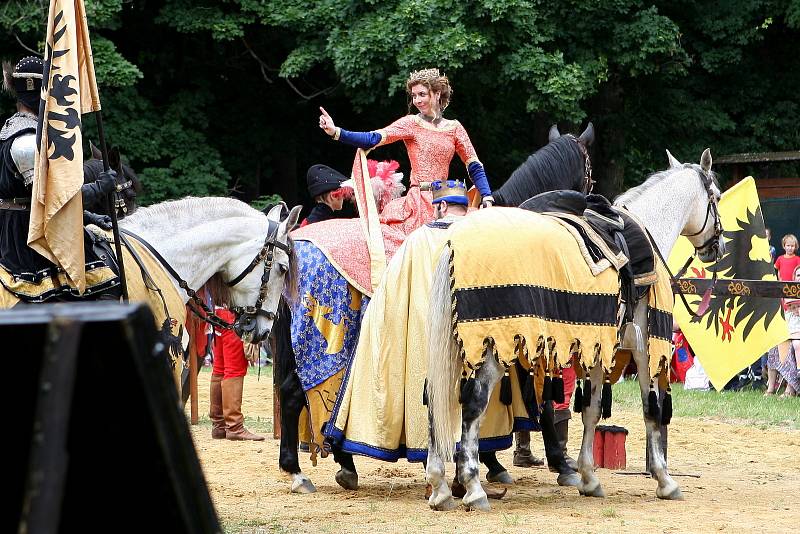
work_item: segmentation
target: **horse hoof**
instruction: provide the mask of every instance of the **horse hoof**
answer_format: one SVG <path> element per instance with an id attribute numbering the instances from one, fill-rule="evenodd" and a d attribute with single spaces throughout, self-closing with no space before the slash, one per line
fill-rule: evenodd
<path id="1" fill-rule="evenodd" d="M 662 491 L 660 487 L 657 490 L 656 494 L 658 498 L 666 500 L 685 500 L 680 487 L 676 485 L 671 491 L 666 489 Z"/>
<path id="2" fill-rule="evenodd" d="M 449 511 L 453 510 L 458 506 L 452 496 L 448 496 L 445 500 L 437 504 L 429 501 L 429 505 L 432 510 L 437 511 Z"/>
<path id="3" fill-rule="evenodd" d="M 578 473 L 572 472 L 574 473 L 567 473 L 559 474 L 557 478 L 557 482 L 559 486 L 572 487 L 576 487 L 580 484 L 581 478 Z"/>
<path id="4" fill-rule="evenodd" d="M 579 493 L 584 496 L 593 497 L 597 497 L 602 498 L 606 496 L 599 482 L 597 482 L 591 487 L 579 484 L 578 487 Z"/>
<path id="5" fill-rule="evenodd" d="M 310 479 L 299 479 L 294 481 L 291 487 L 291 492 L 301 494 L 308 494 L 315 493 L 317 490 L 313 484 Z"/>
<path id="6" fill-rule="evenodd" d="M 358 477 L 357 473 L 341 468 L 336 474 L 335 477 L 336 482 L 343 488 L 345 489 L 354 491 L 358 489 Z"/>
<path id="7" fill-rule="evenodd" d="M 506 485 L 512 485 L 515 483 L 513 477 L 509 474 L 507 470 L 495 474 L 487 473 L 486 478 L 488 482 L 492 482 L 501 484 Z"/>
<path id="8" fill-rule="evenodd" d="M 484 512 L 489 512 L 491 509 L 487 496 L 484 495 L 468 503 L 464 502 L 464 504 L 466 511 L 476 510 Z"/>

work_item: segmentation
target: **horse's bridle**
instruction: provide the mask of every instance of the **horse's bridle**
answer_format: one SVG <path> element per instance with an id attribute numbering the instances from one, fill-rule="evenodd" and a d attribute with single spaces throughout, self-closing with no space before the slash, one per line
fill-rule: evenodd
<path id="1" fill-rule="evenodd" d="M 684 293 L 677 284 L 677 280 L 684 275 L 694 259 L 697 252 L 708 246 L 714 251 L 715 261 L 720 260 L 719 239 L 723 231 L 717 203 L 712 190 L 713 181 L 708 172 L 701 167 L 698 173 L 708 197 L 708 202 L 705 220 L 699 231 L 692 234 L 684 235 L 684 237 L 691 237 L 701 234 L 707 226 L 709 217 L 713 214 L 714 218 L 714 235 L 699 246 L 694 247 L 696 253 L 689 257 L 677 274 L 673 275 L 666 260 L 664 259 L 650 234 L 649 230 L 645 229 L 655 251 L 670 277 L 673 286 L 678 288 L 677 292 L 689 314 L 699 320 L 707 309 L 709 300 L 717 279 L 717 270 L 713 271 L 712 284 L 703 296 L 696 312 L 691 309 Z"/>
<path id="2" fill-rule="evenodd" d="M 277 235 L 280 224 L 268 219 L 269 226 L 266 238 L 261 249 L 250 263 L 238 276 L 225 284 L 229 287 L 233 287 L 244 279 L 263 260 L 265 269 L 261 279 L 261 284 L 255 306 L 239 306 L 230 308 L 236 318 L 233 323 L 227 322 L 214 313 L 188 284 L 155 248 L 142 238 L 125 229 L 119 229 L 122 233 L 130 235 L 144 244 L 178 283 L 179 287 L 185 291 L 191 300 L 186 304 L 193 314 L 202 320 L 214 326 L 225 329 L 234 329 L 241 338 L 243 333 L 253 331 L 257 324 L 257 317 L 262 316 L 270 320 L 275 320 L 275 312 L 266 311 L 261 308 L 266 295 L 274 259 L 274 252 L 277 247 L 290 255 L 292 250 L 291 242 L 283 243 L 277 240 Z"/>
<path id="3" fill-rule="evenodd" d="M 262 260 L 264 264 L 264 271 L 261 278 L 261 284 L 255 306 L 232 307 L 231 311 L 236 315 L 235 325 L 238 325 L 241 334 L 255 329 L 257 316 L 262 316 L 269 320 L 274 320 L 276 316 L 275 312 L 262 310 L 262 305 L 266 295 L 274 259 L 274 253 L 276 248 L 283 250 L 287 255 L 291 256 L 292 249 L 291 242 L 283 243 L 277 240 L 277 232 L 280 224 L 269 219 L 269 229 L 262 248 L 246 268 L 237 276 L 227 283 L 227 287 L 233 287 L 246 277 Z"/>
<path id="4" fill-rule="evenodd" d="M 581 192 L 586 195 L 590 194 L 592 192 L 595 182 L 592 177 L 592 167 L 591 162 L 587 148 L 578 138 L 568 133 L 568 137 L 576 143 L 584 160 L 584 174 Z"/>
<path id="5" fill-rule="evenodd" d="M 713 212 L 714 220 L 714 231 L 713 235 L 699 246 L 695 247 L 696 250 L 701 250 L 710 246 L 714 253 L 717 260 L 719 259 L 719 238 L 722 234 L 722 227 L 716 199 L 715 200 L 712 188 L 713 182 L 707 171 L 702 168 L 698 171 L 703 185 L 708 197 L 708 201 L 705 219 L 700 229 L 695 233 L 683 235 L 686 237 L 693 237 L 699 235 L 705 231 L 709 218 Z"/>

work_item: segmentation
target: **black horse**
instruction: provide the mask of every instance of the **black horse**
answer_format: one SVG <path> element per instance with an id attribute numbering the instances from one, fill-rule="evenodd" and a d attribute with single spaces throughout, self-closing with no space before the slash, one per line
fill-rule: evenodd
<path id="1" fill-rule="evenodd" d="M 115 194 L 115 206 L 119 220 L 135 211 L 137 207 L 136 196 L 142 192 L 142 184 L 135 172 L 127 165 L 123 163 L 118 147 L 113 147 L 108 151 L 109 167 L 117 173 L 117 190 Z M 93 183 L 103 170 L 102 154 L 100 150 L 90 142 L 92 157 L 84 162 L 84 184 Z M 93 205 L 84 206 L 84 209 L 100 215 L 110 215 L 106 202 L 100 202 Z"/>
<path id="2" fill-rule="evenodd" d="M 532 197 L 544 192 L 560 189 L 567 189 L 590 193 L 593 183 L 590 162 L 587 149 L 594 140 L 594 128 L 590 122 L 584 132 L 578 137 L 570 134 L 561 135 L 555 124 L 550 130 L 549 143 L 528 157 L 499 189 L 492 193 L 498 205 L 507 206 L 517 206 Z M 294 477 L 292 491 L 304 493 L 316 491 L 311 481 L 302 474 L 299 464 L 298 451 L 299 438 L 298 424 L 301 411 L 306 404 L 306 398 L 296 371 L 296 360 L 291 344 L 291 320 L 289 307 L 282 302 L 273 330 L 275 345 L 274 372 L 274 384 L 279 385 L 281 438 L 279 462 L 280 468 Z M 552 402 L 548 402 L 539 418 L 549 467 L 559 473 L 559 483 L 571 485 L 578 480 L 576 472 L 567 464 L 554 427 Z M 352 455 L 343 451 L 334 443 L 331 448 L 334 459 L 341 467 L 336 476 L 337 482 L 346 489 L 356 489 L 358 479 Z M 490 472 L 504 471 L 493 453 L 483 453 L 480 459 L 489 466 Z"/>

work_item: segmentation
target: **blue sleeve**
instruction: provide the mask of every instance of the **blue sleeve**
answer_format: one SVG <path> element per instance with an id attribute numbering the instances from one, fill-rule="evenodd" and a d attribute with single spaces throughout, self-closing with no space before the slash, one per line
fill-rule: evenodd
<path id="1" fill-rule="evenodd" d="M 334 136 L 335 139 L 344 143 L 364 149 L 369 149 L 379 144 L 381 140 L 381 135 L 374 131 L 368 132 L 360 132 L 350 131 L 339 128 L 336 136 Z"/>
<path id="2" fill-rule="evenodd" d="M 474 184 L 479 191 L 482 197 L 489 196 L 492 194 L 483 166 L 480 162 L 474 161 L 468 165 L 468 172 L 471 179 Z"/>

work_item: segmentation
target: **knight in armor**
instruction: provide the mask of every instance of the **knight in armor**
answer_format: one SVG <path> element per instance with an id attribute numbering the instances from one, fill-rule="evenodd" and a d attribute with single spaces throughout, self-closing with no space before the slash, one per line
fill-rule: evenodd
<path id="1" fill-rule="evenodd" d="M 36 155 L 36 133 L 43 74 L 43 62 L 39 57 L 30 56 L 21 58 L 13 68 L 7 63 L 3 65 L 4 89 L 16 99 L 17 112 L 7 119 L 0 130 L 0 282 L 9 291 L 26 302 L 40 302 L 56 300 L 70 300 L 81 297 L 76 288 L 70 286 L 64 271 L 27 245 L 34 166 Z M 119 278 L 93 249 L 94 243 L 88 232 L 85 237 L 87 288 L 83 298 L 119 298 Z M 115 171 L 108 171 L 100 174 L 96 181 L 82 186 L 81 193 L 84 206 L 98 203 L 116 188 Z M 84 224 L 92 223 L 106 229 L 110 228 L 110 218 L 84 211 Z"/>
<path id="2" fill-rule="evenodd" d="M 335 212 L 342 209 L 344 197 L 341 191 L 341 184 L 348 179 L 343 174 L 325 165 L 315 164 L 307 170 L 307 184 L 309 193 L 315 203 L 309 215 L 301 222 L 301 227 L 314 223 L 330 219 L 335 217 Z"/>

